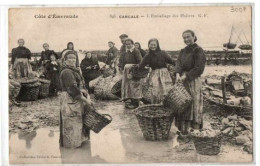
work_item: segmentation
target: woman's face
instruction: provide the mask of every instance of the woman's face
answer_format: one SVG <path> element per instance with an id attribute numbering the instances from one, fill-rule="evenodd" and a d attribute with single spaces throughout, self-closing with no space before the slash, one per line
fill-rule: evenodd
<path id="1" fill-rule="evenodd" d="M 127 49 L 131 49 L 133 47 L 133 43 L 132 42 L 127 40 L 125 43 Z"/>
<path id="2" fill-rule="evenodd" d="M 90 59 L 92 54 L 90 52 L 86 54 L 86 56 L 89 60 Z"/>
<path id="3" fill-rule="evenodd" d="M 139 44 L 135 44 L 135 48 L 138 49 L 139 49 Z"/>
<path id="4" fill-rule="evenodd" d="M 109 48 L 113 47 L 113 44 L 112 43 L 108 43 Z"/>
<path id="5" fill-rule="evenodd" d="M 50 58 L 51 61 L 55 61 L 56 59 L 57 58 L 53 55 L 51 55 Z"/>
<path id="6" fill-rule="evenodd" d="M 73 44 L 69 44 L 69 46 L 68 46 L 71 51 L 73 48 Z"/>
<path id="7" fill-rule="evenodd" d="M 20 47 L 24 46 L 24 40 L 20 40 L 22 39 L 18 40 L 18 44 Z"/>
<path id="8" fill-rule="evenodd" d="M 75 67 L 76 65 L 76 55 L 72 54 L 71 54 L 67 55 L 67 57 L 66 64 L 70 66 Z"/>
<path id="9" fill-rule="evenodd" d="M 49 45 L 45 44 L 44 43 L 43 47 L 45 50 L 49 50 Z"/>
<path id="10" fill-rule="evenodd" d="M 192 34 L 189 32 L 185 33 L 184 32 L 183 37 L 184 43 L 187 45 L 191 45 L 195 43 L 194 41 L 195 39 L 194 35 L 193 37 Z"/>
<path id="11" fill-rule="evenodd" d="M 149 47 L 152 51 L 156 51 L 157 47 L 157 42 L 155 41 L 151 41 L 149 45 Z"/>

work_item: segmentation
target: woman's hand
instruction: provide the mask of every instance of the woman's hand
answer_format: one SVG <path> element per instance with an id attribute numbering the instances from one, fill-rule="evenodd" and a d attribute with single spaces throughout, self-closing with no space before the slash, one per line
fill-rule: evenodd
<path id="1" fill-rule="evenodd" d="M 181 77 L 180 77 L 179 73 L 176 73 L 176 79 L 175 83 L 177 83 L 181 81 Z"/>
<path id="2" fill-rule="evenodd" d="M 185 80 L 187 77 L 185 73 L 181 76 L 181 80 L 184 81 L 185 81 Z"/>
<path id="3" fill-rule="evenodd" d="M 91 69 L 91 66 L 87 67 L 85 68 L 87 69 Z"/>

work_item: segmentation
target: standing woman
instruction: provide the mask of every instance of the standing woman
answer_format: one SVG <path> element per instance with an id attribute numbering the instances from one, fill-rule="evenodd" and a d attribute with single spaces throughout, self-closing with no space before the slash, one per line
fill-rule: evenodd
<path id="1" fill-rule="evenodd" d="M 30 65 L 29 61 L 31 58 L 31 53 L 29 49 L 25 47 L 24 48 L 24 43 L 25 43 L 24 39 L 19 39 L 18 42 L 19 46 L 17 48 L 13 48 L 12 51 L 11 68 L 12 69 L 14 73 L 14 77 L 17 79 L 24 77 L 28 77 L 29 75 L 32 71 L 31 65 Z"/>
<path id="2" fill-rule="evenodd" d="M 204 70 L 206 61 L 206 57 L 202 48 L 196 44 L 197 38 L 195 34 L 192 30 L 185 30 L 182 35 L 184 42 L 187 46 L 183 49 L 181 51 L 177 61 L 176 74 L 176 82 L 181 81 L 183 82 L 186 89 L 191 95 L 193 99 L 193 102 L 190 108 L 185 111 L 182 115 L 178 115 L 176 119 L 176 125 L 183 135 L 188 134 L 188 129 L 191 127 L 195 129 L 199 129 L 202 128 L 203 120 L 203 102 L 202 89 L 201 76 Z"/>
<path id="3" fill-rule="evenodd" d="M 126 49 L 124 53 L 120 55 L 119 64 L 118 63 L 119 71 L 123 72 L 122 81 L 121 96 L 123 101 L 125 101 L 125 107 L 130 109 L 135 108 L 139 106 L 139 101 L 142 97 L 142 90 L 140 82 L 140 80 L 136 80 L 131 77 L 130 70 L 134 64 L 138 64 L 141 62 L 142 58 L 141 54 L 140 54 L 139 50 L 134 47 L 134 43 L 132 39 L 129 38 L 125 39 L 125 43 Z"/>
<path id="4" fill-rule="evenodd" d="M 140 52 L 142 57 L 144 57 L 146 55 L 146 51 L 142 49 L 140 43 L 139 42 L 135 42 L 135 48 L 139 50 Z"/>
<path id="5" fill-rule="evenodd" d="M 83 78 L 78 68 L 76 68 L 76 55 L 74 51 L 68 51 L 64 56 L 64 62 L 62 65 L 60 75 L 61 86 L 62 90 L 61 97 L 60 120 L 60 142 L 61 146 L 68 147 L 73 147 L 73 148 L 81 146 L 82 142 L 86 141 L 89 137 L 90 131 L 84 124 L 84 118 L 87 112 L 87 111 L 84 107 L 88 106 L 88 109 L 91 104 L 87 91 L 85 90 Z"/>
<path id="6" fill-rule="evenodd" d="M 175 64 L 174 60 L 170 58 L 170 57 L 166 52 L 161 50 L 160 48 L 159 41 L 154 38 L 149 40 L 148 45 L 149 51 L 148 53 L 143 59 L 139 66 L 139 70 L 145 69 L 143 68 L 147 65 L 149 65 L 150 66 L 152 70 L 149 76 L 149 78 L 147 82 L 149 88 L 148 92 L 149 91 L 151 96 L 150 101 L 151 99 L 151 104 L 158 104 L 162 102 L 164 96 L 166 95 L 173 85 L 173 83 L 169 72 L 166 64 L 170 64 L 175 65 Z"/>
<path id="7" fill-rule="evenodd" d="M 98 77 L 100 74 L 100 70 L 99 72 L 100 67 L 97 60 L 94 58 L 93 57 L 91 52 L 87 52 L 85 57 L 81 62 L 80 66 L 82 73 L 83 76 L 85 81 L 85 87 L 89 90 L 90 90 L 89 87 L 89 82 L 94 79 Z"/>
<path id="8" fill-rule="evenodd" d="M 72 42 L 68 42 L 67 44 L 67 48 L 62 51 L 61 56 L 61 63 L 65 62 L 64 61 L 64 55 L 69 51 L 73 51 L 76 56 L 76 67 L 80 68 L 79 67 L 79 60 L 78 56 L 77 51 L 74 50 L 74 44 Z"/>

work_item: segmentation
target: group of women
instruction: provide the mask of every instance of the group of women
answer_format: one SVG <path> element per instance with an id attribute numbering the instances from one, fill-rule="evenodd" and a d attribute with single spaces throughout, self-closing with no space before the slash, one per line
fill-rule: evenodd
<path id="1" fill-rule="evenodd" d="M 148 53 L 141 49 L 140 43 L 136 43 L 125 34 L 120 35 L 122 45 L 119 51 L 113 42 L 108 42 L 109 49 L 107 53 L 106 65 L 110 66 L 114 66 L 114 74 L 122 74 L 122 83 L 121 96 L 127 108 L 135 108 L 139 106 L 139 103 L 143 96 L 142 91 L 143 85 L 147 83 L 151 93 L 151 104 L 158 104 L 162 103 L 164 97 L 174 84 L 167 68 L 167 64 L 174 65 L 176 69 L 175 73 L 177 82 L 181 81 L 193 98 L 193 102 L 189 109 L 183 114 L 176 117 L 176 125 L 182 134 L 186 134 L 189 128 L 193 128 L 198 129 L 202 127 L 203 120 L 202 115 L 203 101 L 201 89 L 201 82 L 200 77 L 204 70 L 206 59 L 203 49 L 196 44 L 197 39 L 195 33 L 190 30 L 185 30 L 182 35 L 184 42 L 187 46 L 180 51 L 177 61 L 174 61 L 165 51 L 161 50 L 158 40 L 154 38 L 149 40 L 148 45 Z M 91 52 L 87 52 L 85 57 L 80 64 L 77 52 L 74 49 L 73 43 L 69 42 L 66 49 L 62 51 L 60 58 L 54 51 L 49 50 L 48 44 L 43 45 L 45 51 L 42 52 L 41 62 L 46 66 L 46 71 L 53 70 L 59 73 L 54 77 L 59 77 L 61 91 L 61 125 L 61 145 L 63 145 L 63 127 L 64 123 L 63 119 L 68 114 L 68 110 L 74 112 L 73 116 L 79 116 L 82 128 L 71 126 L 75 134 L 77 129 L 81 131 L 78 141 L 83 141 L 89 138 L 89 130 L 86 126 L 82 125 L 84 120 L 82 117 L 86 114 L 85 105 L 91 106 L 91 103 L 88 92 L 88 84 L 91 79 L 90 73 L 94 71 L 98 72 L 100 68 L 97 60 L 93 57 Z M 12 59 L 13 68 L 16 72 L 18 76 L 26 76 L 31 69 L 28 61 L 31 57 L 30 50 L 24 47 L 24 40 L 18 39 L 19 46 L 12 51 L 13 56 Z M 131 76 L 131 67 L 136 66 L 140 72 L 148 67 L 151 68 L 148 78 L 134 79 Z"/>
<path id="2" fill-rule="evenodd" d="M 187 46 L 180 51 L 177 61 L 175 61 L 164 51 L 160 49 L 159 41 L 154 38 L 149 40 L 148 45 L 149 49 L 145 56 L 142 57 L 141 52 L 135 48 L 133 40 L 129 38 L 125 38 L 123 44 L 123 49 L 120 53 L 119 65 L 119 70 L 122 71 L 122 100 L 125 101 L 125 106 L 128 108 L 135 108 L 139 106 L 139 101 L 143 98 L 142 89 L 143 79 L 134 79 L 130 77 L 131 73 L 130 71 L 133 66 L 138 66 L 138 70 L 140 71 L 147 67 L 152 68 L 148 78 L 145 82 L 148 86 L 148 91 L 150 92 L 151 104 L 161 104 L 164 98 L 174 84 L 177 82 L 182 82 L 187 90 L 191 95 L 193 99 L 192 105 L 182 114 L 176 116 L 175 121 L 176 125 L 183 135 L 187 134 L 189 128 L 197 129 L 202 128 L 203 118 L 202 114 L 203 108 L 203 99 L 201 87 L 201 81 L 200 77 L 204 71 L 206 59 L 203 49 L 196 44 L 197 38 L 195 34 L 192 30 L 185 30 L 182 35 L 184 42 Z M 176 82 L 172 81 L 169 71 L 167 69 L 167 64 L 175 65 L 175 70 Z"/>

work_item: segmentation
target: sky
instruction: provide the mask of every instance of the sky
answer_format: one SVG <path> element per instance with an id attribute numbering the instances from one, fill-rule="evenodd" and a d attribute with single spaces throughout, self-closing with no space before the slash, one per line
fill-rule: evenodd
<path id="1" fill-rule="evenodd" d="M 160 47 L 165 50 L 177 50 L 182 49 L 185 45 L 182 38 L 182 32 L 189 28 L 194 31 L 198 39 L 197 43 L 206 50 L 215 49 L 223 49 L 222 44 L 229 41 L 232 25 L 234 28 L 232 42 L 236 42 L 238 34 L 241 33 L 241 39 L 245 44 L 246 40 L 244 34 L 251 44 L 251 7 L 247 6 L 243 7 L 239 6 L 235 7 L 227 6 L 223 7 L 215 6 L 198 6 L 194 7 L 184 6 L 169 6 L 151 7 L 105 7 L 65 8 L 13 8 L 9 9 L 9 52 L 17 46 L 17 40 L 22 37 L 25 41 L 25 46 L 33 52 L 39 52 L 43 50 L 42 43 L 49 43 L 50 48 L 58 52 L 66 48 L 67 42 L 73 42 L 76 50 L 107 50 L 108 46 L 107 41 L 114 41 L 118 49 L 122 45 L 118 36 L 124 33 L 134 40 L 140 42 L 142 47 L 146 50 L 149 38 L 157 38 L 160 43 Z M 77 15 L 79 18 L 48 18 L 48 16 L 53 14 L 60 15 Z M 140 18 L 118 18 L 127 15 L 138 17 Z M 47 18 L 36 18 L 43 14 Z M 159 15 L 163 17 L 151 17 Z M 185 17 L 180 16 L 185 15 Z"/>

